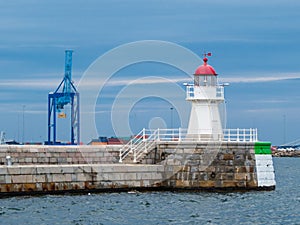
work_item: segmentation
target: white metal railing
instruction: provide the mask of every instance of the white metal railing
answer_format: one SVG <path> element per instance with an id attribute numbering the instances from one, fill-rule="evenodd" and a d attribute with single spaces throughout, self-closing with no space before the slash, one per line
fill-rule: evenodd
<path id="1" fill-rule="evenodd" d="M 191 99 L 195 98 L 195 86 L 192 84 L 186 84 L 186 97 L 187 99 Z M 216 98 L 220 98 L 224 96 L 224 87 L 222 85 L 218 85 L 214 88 L 216 88 L 216 92 L 215 96 Z"/>
<path id="2" fill-rule="evenodd" d="M 186 98 L 194 98 L 195 97 L 194 92 L 194 85 L 189 84 L 189 85 L 186 86 Z"/>
<path id="3" fill-rule="evenodd" d="M 220 97 L 224 96 L 224 87 L 222 86 L 217 86 L 216 91 L 216 97 Z"/>
<path id="4" fill-rule="evenodd" d="M 223 133 L 215 135 L 214 134 L 208 135 L 203 131 L 204 134 L 195 135 L 193 134 L 187 134 L 187 129 L 182 128 L 170 129 L 144 129 L 136 135 L 126 144 L 120 149 L 119 154 L 119 162 L 122 162 L 129 154 L 133 154 L 133 162 L 137 162 L 144 154 L 149 152 L 154 148 L 156 143 L 161 142 L 173 142 L 210 141 L 236 142 L 253 142 L 258 141 L 258 133 L 256 128 L 242 129 L 239 128 L 235 129 L 223 129 Z"/>
<path id="5" fill-rule="evenodd" d="M 224 129 L 223 132 L 224 138 L 223 136 L 223 141 L 232 142 L 254 142 L 258 141 L 258 133 L 257 128 L 242 129 L 238 128 L 236 129 Z"/>
<path id="6" fill-rule="evenodd" d="M 133 154 L 133 162 L 137 162 L 138 159 L 145 153 L 146 153 L 154 147 L 156 142 L 155 141 L 159 140 L 159 129 L 155 130 L 146 129 L 144 128 L 141 132 L 136 135 L 126 144 L 120 149 L 119 154 L 119 162 L 122 162 L 124 158 L 126 158 L 130 153 Z"/>
<path id="7" fill-rule="evenodd" d="M 2 131 L 0 133 L 0 145 L 2 145 L 6 143 L 5 140 L 5 133 L 6 132 Z"/>

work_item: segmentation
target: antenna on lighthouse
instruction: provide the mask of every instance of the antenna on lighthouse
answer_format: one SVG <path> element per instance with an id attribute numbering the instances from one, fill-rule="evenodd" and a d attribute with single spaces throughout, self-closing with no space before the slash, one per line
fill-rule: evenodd
<path id="1" fill-rule="evenodd" d="M 202 54 L 205 59 L 207 56 L 212 56 L 212 53 L 210 52 L 206 53 L 205 51 L 204 54 Z"/>

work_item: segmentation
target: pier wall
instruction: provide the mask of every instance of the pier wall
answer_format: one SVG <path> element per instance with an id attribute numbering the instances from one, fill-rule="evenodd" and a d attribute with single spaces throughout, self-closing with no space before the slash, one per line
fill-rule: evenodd
<path id="1" fill-rule="evenodd" d="M 163 189 L 172 190 L 245 190 L 258 189 L 273 190 L 275 186 L 275 181 L 272 157 L 269 153 L 268 145 L 264 146 L 253 142 L 225 142 L 177 143 L 159 142 L 151 153 L 145 155 L 138 164 L 119 163 L 119 150 L 121 146 L 0 146 L 0 192 L 16 194 L 32 192 L 42 193 L 71 191 L 100 191 L 141 190 L 159 190 Z M 7 165 L 6 156 L 11 156 L 12 165 Z"/>
<path id="2" fill-rule="evenodd" d="M 171 144 L 162 144 L 158 147 L 166 159 L 161 163 L 171 170 L 174 166 L 173 172 L 165 182 L 167 186 L 176 187 L 213 188 L 226 189 L 224 188 L 241 189 L 254 188 L 258 187 L 255 164 L 255 158 L 254 143 L 247 143 L 207 142 L 208 143 L 189 144 L 178 146 Z"/>
<path id="3" fill-rule="evenodd" d="M 120 145 L 93 146 L 81 145 L 83 146 L 54 146 L 32 145 L 0 145 L 0 165 L 6 165 L 6 156 L 10 156 L 13 165 L 38 165 L 42 164 L 46 165 L 77 164 L 106 164 L 117 163 L 119 160 L 119 153 Z"/>
<path id="4" fill-rule="evenodd" d="M 209 142 L 177 144 L 165 142 L 158 145 L 157 147 L 163 158 L 160 164 L 165 165 L 166 179 L 163 185 L 176 188 L 215 189 L 225 190 L 228 189 L 236 190 L 259 189 L 273 190 L 276 184 L 275 180 L 275 176 L 270 146 L 271 144 L 267 142 Z"/>
<path id="5" fill-rule="evenodd" d="M 61 192 L 84 191 L 96 191 L 130 190 L 133 188 L 143 188 L 159 186 L 164 177 L 164 167 L 160 165 L 142 165 L 102 164 L 103 165 L 96 164 L 92 165 L 84 164 L 72 165 L 23 165 L 6 167 L 8 166 L 0 166 L 0 189 L 1 193 L 9 193 L 13 194 L 28 193 L 42 193 Z"/>

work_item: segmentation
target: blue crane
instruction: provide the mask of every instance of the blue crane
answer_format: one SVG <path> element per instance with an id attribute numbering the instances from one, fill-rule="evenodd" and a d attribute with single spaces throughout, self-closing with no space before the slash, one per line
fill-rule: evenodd
<path id="1" fill-rule="evenodd" d="M 72 56 L 73 50 L 65 50 L 65 73 L 63 79 L 55 91 L 56 92 L 50 92 L 48 96 L 48 140 L 47 144 L 52 145 L 62 144 L 59 142 L 57 142 L 56 131 L 57 120 L 56 115 L 59 118 L 66 118 L 66 114 L 63 111 L 65 106 L 69 104 L 71 105 L 70 120 L 71 118 L 70 136 L 70 140 L 69 144 L 75 145 L 80 143 L 80 137 L 79 114 L 79 94 L 72 82 Z"/>

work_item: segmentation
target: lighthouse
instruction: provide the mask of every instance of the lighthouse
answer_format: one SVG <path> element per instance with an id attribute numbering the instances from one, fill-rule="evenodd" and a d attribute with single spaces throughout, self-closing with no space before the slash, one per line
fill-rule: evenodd
<path id="1" fill-rule="evenodd" d="M 224 103 L 224 86 L 218 85 L 217 74 L 214 68 L 208 64 L 208 58 L 205 56 L 209 56 L 212 54 L 208 53 L 209 54 L 204 54 L 203 65 L 200 65 L 196 70 L 194 74 L 194 84 L 187 84 L 186 90 L 186 100 L 192 104 L 188 128 L 187 133 L 187 137 L 196 140 L 222 140 L 223 134 L 223 130 L 219 108 L 220 104 Z"/>

